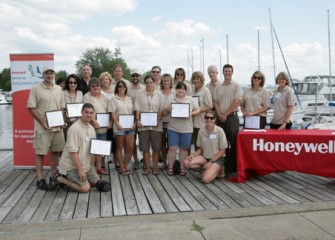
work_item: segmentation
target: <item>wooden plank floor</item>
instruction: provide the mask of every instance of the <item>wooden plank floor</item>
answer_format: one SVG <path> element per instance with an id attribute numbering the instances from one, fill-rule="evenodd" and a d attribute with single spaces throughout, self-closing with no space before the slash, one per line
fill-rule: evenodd
<path id="1" fill-rule="evenodd" d="M 291 172 L 283 172 L 271 174 L 263 177 L 255 177 L 244 183 L 234 183 L 228 182 L 223 179 L 217 179 L 213 183 L 205 185 L 200 182 L 198 172 L 188 171 L 186 177 L 177 176 L 169 177 L 165 171 L 156 176 L 151 174 L 147 176 L 142 175 L 143 170 L 139 169 L 132 175 L 127 176 L 118 174 L 113 165 L 109 164 L 110 176 L 103 176 L 104 180 L 111 182 L 111 191 L 107 193 L 100 193 L 94 188 L 87 194 L 78 194 L 67 188 L 60 188 L 55 191 L 46 192 L 36 189 L 36 179 L 34 171 L 28 170 L 14 170 L 12 162 L 13 151 L 0 151 L 0 224 L 27 223 L 76 219 L 99 218 L 128 215 L 155 214 L 223 209 L 246 208 L 256 206 L 283 205 L 316 202 L 335 201 L 335 183 L 334 179 Z M 48 177 L 48 170 L 44 173 Z"/>

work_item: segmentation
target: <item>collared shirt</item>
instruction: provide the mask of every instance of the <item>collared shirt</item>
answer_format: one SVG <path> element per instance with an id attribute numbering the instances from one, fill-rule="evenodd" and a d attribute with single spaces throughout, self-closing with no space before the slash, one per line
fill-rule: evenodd
<path id="1" fill-rule="evenodd" d="M 163 92 L 163 90 L 160 90 L 162 93 L 164 97 L 164 105 L 163 103 L 164 107 L 167 103 L 167 102 L 171 95 L 175 95 L 176 94 L 176 90 L 172 88 L 169 95 L 165 95 Z M 170 118 L 170 114 L 169 114 L 165 116 L 164 115 L 162 120 L 163 122 L 163 128 L 167 128 L 168 126 L 168 125 Z"/>
<path id="2" fill-rule="evenodd" d="M 289 106 L 294 106 L 295 104 L 295 100 L 294 93 L 291 87 L 285 85 L 284 89 L 280 90 L 278 89 L 280 88 L 276 88 L 273 96 L 274 108 L 273 116 L 272 121 L 273 124 L 281 124 L 284 122 L 287 111 Z M 288 120 L 292 121 L 292 114 Z"/>
<path id="3" fill-rule="evenodd" d="M 222 82 L 218 80 L 214 85 L 212 82 L 206 84 L 206 86 L 210 91 L 213 98 L 213 96 L 215 87 L 221 84 L 222 84 Z"/>
<path id="4" fill-rule="evenodd" d="M 128 94 L 129 98 L 130 96 L 133 102 L 134 103 L 136 96 L 138 93 L 140 91 L 146 88 L 145 87 L 145 86 L 139 83 L 136 87 L 134 86 L 136 85 L 132 84 L 128 87 L 127 92 L 127 96 Z"/>
<path id="5" fill-rule="evenodd" d="M 265 88 L 261 87 L 256 90 L 255 91 L 251 88 L 246 89 L 243 95 L 242 101 L 241 104 L 247 112 L 254 112 L 264 107 L 270 107 L 270 95 L 269 91 Z M 268 112 L 265 112 L 258 115 L 266 117 L 267 113 Z"/>
<path id="6" fill-rule="evenodd" d="M 77 169 L 74 162 L 71 158 L 70 153 L 76 152 L 78 155 L 84 171 L 86 172 L 90 169 L 91 165 L 90 144 L 92 138 L 96 138 L 96 134 L 94 128 L 90 124 L 88 125 L 83 124 L 81 120 L 77 120 L 69 129 L 67 135 L 67 141 L 59 163 L 59 169 L 60 173 L 65 175 L 68 171 Z"/>
<path id="7" fill-rule="evenodd" d="M 197 139 L 197 146 L 201 148 L 202 150 L 202 154 L 206 159 L 210 159 L 215 156 L 215 154 L 219 152 L 220 150 L 225 149 L 228 147 L 226 136 L 222 128 L 215 126 L 213 132 L 209 135 L 208 136 L 206 129 L 206 125 L 199 130 L 199 131 Z"/>
<path id="8" fill-rule="evenodd" d="M 220 112 L 224 114 L 229 108 L 232 104 L 234 100 L 238 100 L 241 101 L 243 93 L 241 88 L 239 84 L 234 81 L 231 81 L 231 82 L 227 84 L 223 82 L 222 84 L 216 86 L 214 90 L 213 100 L 217 102 L 219 107 Z M 237 108 L 233 110 L 237 112 Z"/>
<path id="9" fill-rule="evenodd" d="M 65 102 L 63 92 L 60 86 L 53 84 L 51 88 L 45 85 L 44 82 L 42 82 L 33 86 L 31 90 L 28 98 L 27 107 L 30 108 L 35 109 L 41 118 L 46 122 L 46 111 L 54 111 L 61 110 L 65 108 Z M 60 127 L 55 127 L 50 130 L 44 129 L 42 125 L 34 118 L 34 131 L 37 133 L 49 132 L 56 131 L 60 131 Z"/>
<path id="10" fill-rule="evenodd" d="M 198 101 L 200 108 L 207 107 L 208 107 L 211 109 L 213 106 L 212 100 L 212 96 L 209 89 L 204 86 L 202 88 L 197 91 L 195 89 L 192 91 L 192 95 L 196 101 Z M 205 122 L 204 117 L 206 113 L 207 112 L 201 112 L 201 113 L 195 116 L 194 115 L 193 122 L 195 128 L 200 128 L 204 126 L 205 126 Z"/>

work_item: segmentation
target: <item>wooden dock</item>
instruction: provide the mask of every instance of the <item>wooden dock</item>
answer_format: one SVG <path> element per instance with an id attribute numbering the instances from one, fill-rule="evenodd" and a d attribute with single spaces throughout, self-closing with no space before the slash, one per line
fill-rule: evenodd
<path id="1" fill-rule="evenodd" d="M 137 170 L 133 175 L 120 175 L 110 163 L 109 167 L 110 175 L 102 177 L 111 183 L 111 192 L 101 193 L 94 188 L 88 193 L 79 194 L 67 188 L 60 188 L 54 191 L 44 191 L 36 189 L 36 179 L 35 172 L 31 170 L 14 170 L 12 162 L 13 151 L 0 151 L 0 224 L 25 223 L 32 223 L 48 221 L 56 221 L 76 219 L 106 218 L 116 216 L 171 213 L 176 212 L 184 212 L 255 207 L 259 206 L 282 205 L 305 203 L 335 201 L 335 183 L 334 179 L 291 172 L 274 173 L 263 177 L 255 177 L 244 183 L 232 183 L 222 179 L 216 179 L 213 183 L 206 185 L 199 182 L 199 172 L 187 171 L 187 177 L 176 176 L 170 177 L 165 171 L 156 176 L 151 174 L 147 176 L 142 176 L 142 169 Z M 45 172 L 47 178 L 49 173 Z"/>

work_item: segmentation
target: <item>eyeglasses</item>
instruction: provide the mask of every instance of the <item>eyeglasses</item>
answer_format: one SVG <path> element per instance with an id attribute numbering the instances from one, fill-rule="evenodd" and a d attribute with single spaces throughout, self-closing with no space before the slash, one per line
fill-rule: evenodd
<path id="1" fill-rule="evenodd" d="M 184 88 L 179 88 L 175 90 L 181 90 L 186 91 L 186 89 Z"/>
<path id="2" fill-rule="evenodd" d="M 77 85 L 77 82 L 69 82 L 69 84 L 72 84 Z"/>
<path id="3" fill-rule="evenodd" d="M 158 71 L 152 71 L 152 73 L 161 73 Z"/>
<path id="4" fill-rule="evenodd" d="M 253 79 L 258 80 L 262 80 L 262 77 L 256 76 L 254 76 Z"/>
<path id="5" fill-rule="evenodd" d="M 124 85 L 119 85 L 118 88 L 124 88 L 125 90 L 126 86 Z"/>
<path id="6" fill-rule="evenodd" d="M 149 82 L 145 82 L 145 84 L 153 84 L 155 82 L 151 81 L 147 81 Z"/>
<path id="7" fill-rule="evenodd" d="M 94 87 L 92 88 L 96 87 L 100 87 L 100 85 L 91 85 L 91 87 Z"/>
<path id="8" fill-rule="evenodd" d="M 215 119 L 214 115 L 213 117 L 209 116 L 205 116 L 205 119 L 208 120 L 214 120 Z"/>
<path id="9" fill-rule="evenodd" d="M 135 74 L 131 75 L 131 77 L 139 77 L 139 75 L 138 74 Z"/>
<path id="10" fill-rule="evenodd" d="M 184 76 L 184 74 L 180 73 L 176 73 L 176 76 Z"/>

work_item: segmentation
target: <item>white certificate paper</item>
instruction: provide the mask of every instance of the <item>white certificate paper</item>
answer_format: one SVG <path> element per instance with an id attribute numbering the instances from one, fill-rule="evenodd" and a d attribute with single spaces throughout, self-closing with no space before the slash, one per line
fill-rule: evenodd
<path id="1" fill-rule="evenodd" d="M 244 124 L 244 128 L 249 129 L 260 129 L 260 116 L 246 116 L 244 120 L 245 121 Z"/>
<path id="2" fill-rule="evenodd" d="M 131 129 L 133 127 L 134 123 L 134 115 L 132 114 L 119 114 L 118 116 L 118 120 L 120 124 L 123 127 L 121 128 L 127 129 Z"/>
<path id="3" fill-rule="evenodd" d="M 142 126 L 152 126 L 156 127 L 158 123 L 157 121 L 158 115 L 158 113 L 156 112 L 141 112 L 140 115 L 140 119 Z"/>
<path id="4" fill-rule="evenodd" d="M 46 117 L 47 123 L 50 128 L 55 127 L 63 126 L 65 124 L 63 114 L 64 113 L 60 110 L 56 111 L 52 111 L 46 112 Z"/>
<path id="5" fill-rule="evenodd" d="M 82 105 L 83 107 L 84 103 L 70 103 L 66 104 L 66 107 L 68 115 L 69 118 L 80 117 L 81 115 Z"/>
<path id="6" fill-rule="evenodd" d="M 190 104 L 188 103 L 172 103 L 172 106 L 171 117 L 178 118 L 188 118 L 190 115 Z"/>
<path id="7" fill-rule="evenodd" d="M 196 105 L 196 108 L 197 110 L 200 106 L 200 97 L 198 96 L 193 96 L 194 101 Z"/>
<path id="8" fill-rule="evenodd" d="M 109 141 L 103 140 L 91 139 L 90 152 L 90 154 L 105 155 L 110 155 L 111 151 L 111 141 Z"/>
<path id="9" fill-rule="evenodd" d="M 110 114 L 108 113 L 97 113 L 96 118 L 96 119 L 100 126 L 100 128 L 105 128 L 109 126 L 110 118 Z"/>

